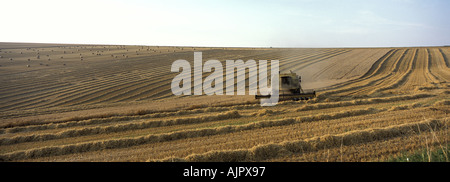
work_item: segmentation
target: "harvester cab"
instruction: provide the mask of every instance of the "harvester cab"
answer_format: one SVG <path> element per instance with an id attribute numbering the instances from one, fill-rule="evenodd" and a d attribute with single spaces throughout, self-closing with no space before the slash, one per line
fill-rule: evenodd
<path id="1" fill-rule="evenodd" d="M 280 73 L 279 76 L 279 99 L 282 100 L 308 100 L 314 98 L 316 95 L 314 90 L 303 90 L 301 86 L 301 76 L 299 76 L 295 73 L 291 71 L 289 72 L 291 73 Z M 270 98 L 270 95 L 255 95 L 255 99 L 266 98 Z"/>

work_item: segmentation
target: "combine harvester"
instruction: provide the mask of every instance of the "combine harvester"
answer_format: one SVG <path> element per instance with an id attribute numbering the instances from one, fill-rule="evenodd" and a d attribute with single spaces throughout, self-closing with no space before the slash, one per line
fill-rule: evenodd
<path id="1" fill-rule="evenodd" d="M 299 76 L 291 71 L 289 72 L 291 73 L 280 73 L 279 76 L 279 100 L 292 100 L 296 101 L 301 100 L 308 100 L 313 98 L 317 96 L 314 90 L 303 90 L 301 86 L 301 76 Z M 255 95 L 255 99 L 268 98 L 272 97 L 271 96 L 271 95 Z"/>

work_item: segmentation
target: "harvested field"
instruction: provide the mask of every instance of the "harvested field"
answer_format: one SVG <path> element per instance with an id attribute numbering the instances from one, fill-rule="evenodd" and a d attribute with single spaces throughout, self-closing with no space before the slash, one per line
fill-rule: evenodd
<path id="1" fill-rule="evenodd" d="M 391 158 L 420 150 L 449 149 L 450 71 L 449 65 L 450 47 L 360 48 L 238 48 L 98 45 L 69 45 L 0 43 L 0 161 L 236 161 L 385 161 Z M 281 73 L 292 71 L 302 76 L 303 89 L 315 89 L 318 97 L 307 101 L 282 101 L 272 107 L 262 107 L 252 95 L 218 96 L 174 96 L 170 89 L 171 81 L 177 74 L 169 71 L 174 60 L 185 59 L 193 65 L 194 52 L 202 52 L 204 62 L 211 59 L 218 60 L 224 65 L 226 60 L 280 60 Z M 209 75 L 204 72 L 203 79 Z"/>

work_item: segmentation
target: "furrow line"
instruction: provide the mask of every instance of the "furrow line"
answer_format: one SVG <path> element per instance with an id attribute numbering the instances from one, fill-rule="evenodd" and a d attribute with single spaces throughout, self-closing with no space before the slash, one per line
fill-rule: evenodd
<path id="1" fill-rule="evenodd" d="M 343 146 L 348 146 L 390 139 L 402 136 L 414 135 L 421 132 L 436 131 L 448 127 L 449 118 L 441 118 L 443 119 L 431 120 L 426 120 L 418 122 L 403 124 L 381 128 L 374 128 L 352 131 L 340 134 L 332 135 L 326 135 L 303 140 L 287 141 L 279 143 L 262 144 L 249 149 L 228 150 L 220 151 L 214 151 L 198 154 L 192 154 L 184 158 L 168 158 L 155 161 L 170 162 L 176 161 L 177 162 L 234 162 L 255 161 L 259 161 L 292 155 L 293 154 L 299 154 L 317 151 L 328 148 L 333 148 Z M 150 161 L 154 161 L 152 158 Z"/>
<path id="2" fill-rule="evenodd" d="M 17 151 L 0 155 L 0 161 L 12 161 L 33 158 L 52 156 L 62 155 L 85 152 L 119 148 L 123 148 L 151 143 L 163 142 L 184 139 L 188 138 L 210 136 L 242 131 L 268 127 L 288 125 L 304 122 L 312 122 L 318 120 L 330 120 L 353 116 L 364 115 L 381 111 L 371 108 L 366 109 L 354 110 L 340 112 L 331 114 L 326 114 L 303 117 L 273 120 L 263 121 L 235 126 L 228 126 L 213 128 L 180 131 L 176 132 L 143 136 L 141 137 L 117 139 L 72 144 L 60 146 L 51 146 L 31 149 L 23 151 Z"/>

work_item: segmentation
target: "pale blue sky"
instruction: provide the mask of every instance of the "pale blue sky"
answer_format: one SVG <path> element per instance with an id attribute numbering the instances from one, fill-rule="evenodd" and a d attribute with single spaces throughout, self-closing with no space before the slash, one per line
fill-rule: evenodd
<path id="1" fill-rule="evenodd" d="M 82 43 L 105 44 L 197 46 L 272 47 L 386 47 L 409 46 L 429 46 L 450 45 L 450 1 L 446 0 L 279 0 L 275 1 L 261 0 L 225 0 L 221 1 L 205 0 L 188 1 L 172 0 L 149 1 L 143 0 L 88 0 L 66 1 L 44 0 L 40 1 L 26 0 L 2 1 L 0 42 Z"/>

